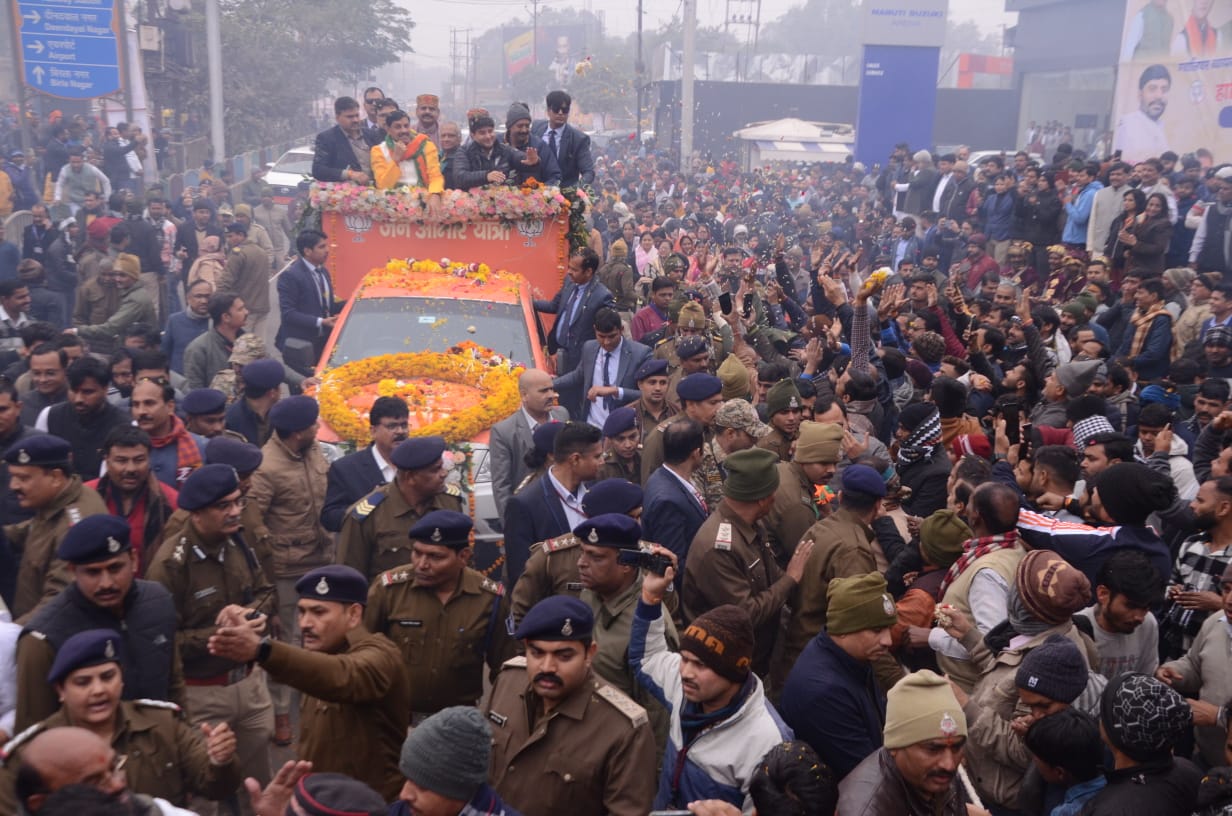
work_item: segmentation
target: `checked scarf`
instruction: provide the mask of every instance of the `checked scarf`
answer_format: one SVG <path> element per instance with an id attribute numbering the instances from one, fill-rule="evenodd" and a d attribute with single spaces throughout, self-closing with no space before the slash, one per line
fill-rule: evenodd
<path id="1" fill-rule="evenodd" d="M 959 578 L 964 571 L 980 558 L 990 553 L 1000 550 L 1012 549 L 1018 542 L 1018 534 L 1016 530 L 1012 530 L 1005 533 L 971 539 L 964 544 L 963 552 L 946 573 L 939 590 L 938 597 L 943 597 L 945 592 L 951 584 Z"/>
<path id="2" fill-rule="evenodd" d="M 177 490 L 191 472 L 203 464 L 201 454 L 196 441 L 186 428 L 182 420 L 176 416 L 172 416 L 172 431 L 164 436 L 152 437 L 151 442 L 154 448 L 160 449 L 174 443 L 177 448 L 177 467 L 176 484 Z"/>
<path id="3" fill-rule="evenodd" d="M 914 429 L 905 441 L 900 444 L 897 456 L 898 465 L 906 467 L 920 461 L 930 461 L 937 447 L 941 444 L 942 434 L 939 411 L 934 409 L 931 414 Z"/>
<path id="4" fill-rule="evenodd" d="M 1156 304 L 1147 313 L 1136 312 L 1131 319 L 1134 328 L 1134 332 L 1128 356 L 1133 357 L 1140 354 L 1150 331 L 1152 325 L 1157 317 L 1164 316 L 1171 320 L 1171 314 L 1160 304 Z"/>

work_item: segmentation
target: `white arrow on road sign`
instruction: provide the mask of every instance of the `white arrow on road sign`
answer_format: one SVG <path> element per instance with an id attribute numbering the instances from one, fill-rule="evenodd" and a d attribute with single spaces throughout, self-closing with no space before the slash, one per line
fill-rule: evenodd
<path id="1" fill-rule="evenodd" d="M 43 84 L 44 69 L 40 66 L 35 66 L 32 71 L 36 81 L 39 85 Z"/>
<path id="2" fill-rule="evenodd" d="M 32 50 L 37 54 L 41 54 L 44 49 L 43 43 L 40 41 L 33 41 L 33 43 L 27 44 L 26 47 Z"/>
<path id="3" fill-rule="evenodd" d="M 38 25 L 42 18 L 41 17 L 36 9 L 27 14 L 22 15 L 22 19 L 29 20 L 34 25 Z"/>

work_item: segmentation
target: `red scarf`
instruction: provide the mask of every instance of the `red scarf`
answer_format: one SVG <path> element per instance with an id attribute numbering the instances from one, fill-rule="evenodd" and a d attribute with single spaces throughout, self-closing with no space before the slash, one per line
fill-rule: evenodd
<path id="1" fill-rule="evenodd" d="M 1013 549 L 1019 540 L 1017 530 L 1012 530 L 1006 533 L 971 539 L 965 543 L 963 552 L 947 572 L 938 591 L 938 597 L 943 597 L 949 586 L 960 577 L 962 573 L 977 560 L 987 554 L 1001 550 Z"/>
<path id="2" fill-rule="evenodd" d="M 172 415 L 172 430 L 166 436 L 151 437 L 151 442 L 154 448 L 162 448 L 174 443 L 177 447 L 177 463 L 176 484 L 177 490 L 190 473 L 203 464 L 199 448 L 196 441 L 186 428 L 180 417 Z"/>

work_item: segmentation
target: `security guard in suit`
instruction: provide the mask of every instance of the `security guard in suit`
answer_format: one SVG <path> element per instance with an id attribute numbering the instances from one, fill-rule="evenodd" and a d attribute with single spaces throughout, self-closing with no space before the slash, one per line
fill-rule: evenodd
<path id="1" fill-rule="evenodd" d="M 369 590 L 364 619 L 367 629 L 388 636 L 402 651 L 411 681 L 413 724 L 446 707 L 476 704 L 483 692 L 483 667 L 486 661 L 493 677 L 504 660 L 516 655 L 516 646 L 505 626 L 509 608 L 503 585 L 466 566 L 471 556 L 470 536 L 473 523 L 464 513 L 437 509 L 424 515 L 410 530 L 410 563 L 380 574 Z"/>
<path id="2" fill-rule="evenodd" d="M 24 746 L 37 735 L 52 728 L 71 726 L 92 731 L 109 740 L 117 755 L 123 758 L 129 792 L 161 798 L 183 807 L 191 794 L 217 800 L 230 796 L 242 783 L 242 769 L 236 758 L 236 737 L 225 723 L 188 725 L 177 704 L 158 700 L 120 700 L 124 682 L 122 665 L 125 647 L 120 634 L 111 629 L 92 629 L 75 634 L 62 645 L 46 678 L 62 700 L 60 711 L 21 732 L 0 750 L 0 813 L 17 813 L 14 785 Z"/>
<path id="3" fill-rule="evenodd" d="M 408 532 L 417 521 L 433 510 L 463 511 L 461 490 L 446 482 L 448 473 L 442 460 L 447 446 L 442 437 L 409 438 L 393 449 L 390 462 L 398 469 L 394 481 L 376 489 L 351 507 L 344 517 L 335 560 L 359 571 L 371 582 L 385 572 L 404 567 L 410 562 L 411 552 Z"/>
<path id="4" fill-rule="evenodd" d="M 613 816 L 644 816 L 651 809 L 656 787 L 656 749 L 646 710 L 593 672 L 592 664 L 598 647 L 593 638 L 594 615 L 587 605 L 575 597 L 552 597 L 540 602 L 527 613 L 514 635 L 526 645 L 526 656 L 507 661 L 494 684 L 486 712 L 493 734 L 490 778 L 492 786 L 511 807 L 528 814 L 609 814 Z"/>

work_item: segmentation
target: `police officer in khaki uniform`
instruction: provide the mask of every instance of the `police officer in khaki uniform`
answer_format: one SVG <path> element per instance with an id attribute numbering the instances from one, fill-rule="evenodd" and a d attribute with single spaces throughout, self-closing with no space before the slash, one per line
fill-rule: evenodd
<path id="1" fill-rule="evenodd" d="M 571 532 L 532 545 L 526 567 L 516 583 L 512 592 L 511 617 L 514 624 L 518 623 L 532 607 L 545 598 L 555 595 L 568 595 L 577 597 L 583 588 L 578 569 L 579 539 Z M 622 514 L 634 519 L 641 516 L 643 492 L 639 486 L 623 479 L 605 479 L 593 485 L 582 499 L 582 509 L 587 517 L 613 513 Z"/>
<path id="2" fill-rule="evenodd" d="M 357 570 L 341 565 L 328 565 L 308 572 L 296 582 L 298 621 L 304 648 L 260 636 L 246 619 L 233 617 L 225 621 L 209 641 L 210 654 L 241 663 L 257 661 L 272 679 L 302 692 L 297 758 L 313 762 L 313 771 L 346 774 L 370 786 L 390 802 L 396 798 L 404 780 L 398 766 L 400 751 L 410 720 L 410 686 L 404 661 L 396 645 L 383 635 L 369 633 L 363 626 L 363 610 L 367 600 L 368 582 Z"/>
<path id="3" fill-rule="evenodd" d="M 674 371 L 680 367 L 682 358 L 678 344 L 688 337 L 698 337 L 710 343 L 716 351 L 708 361 L 716 366 L 731 352 L 733 345 L 733 336 L 730 326 L 725 323 L 717 328 L 706 316 L 705 311 L 701 304 L 693 300 L 689 300 L 680 307 L 673 329 L 673 333 L 654 344 L 654 358 L 668 361 L 670 371 Z"/>
<path id="4" fill-rule="evenodd" d="M 605 442 L 604 460 L 599 470 L 598 479 L 618 478 L 641 484 L 641 464 L 640 459 L 641 431 L 637 423 L 637 413 L 631 406 L 625 406 L 614 410 L 608 415 L 603 427 Z"/>
<path id="5" fill-rule="evenodd" d="M 662 422 L 679 413 L 679 405 L 672 399 L 668 398 L 669 389 L 668 364 L 666 360 L 651 359 L 644 362 L 635 374 L 635 378 L 641 397 L 626 406 L 634 409 L 643 438 L 655 427 Z"/>
<path id="6" fill-rule="evenodd" d="M 92 629 L 76 634 L 63 644 L 45 680 L 52 685 L 62 704 L 58 712 L 17 735 L 1 750 L 4 766 L 0 774 L 0 813 L 16 813 L 14 786 L 23 748 L 34 736 L 53 728 L 71 726 L 93 732 L 109 743 L 123 760 L 129 791 L 161 798 L 183 807 L 191 794 L 217 800 L 230 796 L 242 782 L 241 767 L 235 756 L 236 739 L 226 723 L 188 725 L 177 704 L 156 700 L 121 701 L 124 680 L 121 662 L 126 648 L 120 634 L 111 629 Z"/>
<path id="7" fill-rule="evenodd" d="M 252 477 L 263 461 L 261 449 L 241 439 L 226 434 L 208 440 L 205 451 L 205 464 L 223 464 L 234 468 L 238 476 L 240 495 L 246 499 L 252 485 Z M 257 556 L 266 579 L 273 581 L 273 556 L 271 536 L 257 503 L 245 501 L 241 516 L 241 527 L 245 542 Z M 181 507 L 171 514 L 163 529 L 163 542 L 176 541 L 189 521 L 190 513 Z M 274 600 L 277 604 L 278 597 L 275 584 Z"/>
<path id="8" fill-rule="evenodd" d="M 172 596 L 160 583 L 136 578 L 136 556 L 132 551 L 130 527 L 125 518 L 102 514 L 88 517 L 68 530 L 56 551 L 67 565 L 74 582 L 33 613 L 17 644 L 17 694 L 16 727 L 19 731 L 55 713 L 59 703 L 54 690 L 45 680 L 58 652 L 71 636 L 90 629 L 114 630 L 127 647 L 119 658 L 125 673 L 124 700 L 147 698 L 187 704 L 182 669 L 176 641 L 176 613 Z"/>
<path id="9" fill-rule="evenodd" d="M 678 390 L 679 382 L 688 375 L 698 373 L 713 373 L 713 361 L 711 347 L 704 337 L 697 335 L 680 338 L 675 351 L 678 356 L 679 364 L 673 371 L 669 377 L 667 399 L 678 402 L 679 398 Z"/>
<path id="10" fill-rule="evenodd" d="M 68 528 L 88 516 L 107 513 L 106 505 L 94 490 L 84 485 L 71 466 L 71 445 L 55 435 L 45 434 L 20 440 L 5 452 L 4 459 L 9 466 L 10 483 L 4 486 L 12 491 L 23 509 L 34 512 L 33 518 L 2 528 L 13 549 L 20 557 L 14 602 L 10 611 L 17 623 L 26 623 L 35 608 L 60 592 L 71 579 L 63 562 L 55 558 L 56 549 Z"/>
<path id="11" fill-rule="evenodd" d="M 407 535 L 412 526 L 427 513 L 433 510 L 463 511 L 462 498 L 458 487 L 446 483 L 448 473 L 443 460 L 446 444 L 443 438 L 435 436 L 408 439 L 393 449 L 390 462 L 398 469 L 394 481 L 377 488 L 346 511 L 339 537 L 336 562 L 354 568 L 371 581 L 384 572 L 406 566 L 410 560 L 410 544 Z"/>
<path id="12" fill-rule="evenodd" d="M 772 431 L 757 442 L 757 447 L 774 452 L 782 462 L 791 462 L 791 448 L 797 437 L 803 411 L 801 394 L 792 379 L 784 379 L 776 383 L 768 389 L 766 399 L 767 418 Z"/>
<path id="13" fill-rule="evenodd" d="M 677 389 L 681 405 L 681 412 L 669 418 L 644 435 L 642 455 L 642 484 L 663 462 L 662 432 L 670 422 L 683 417 L 694 419 L 705 428 L 705 437 L 708 442 L 713 436 L 712 425 L 716 413 L 722 402 L 722 384 L 718 377 L 705 373 L 696 373 L 682 379 Z"/>
<path id="14" fill-rule="evenodd" d="M 781 613 L 802 577 L 805 564 L 813 548 L 812 541 L 801 542 L 784 573 L 775 561 L 762 522 L 772 507 L 779 480 L 776 457 L 770 451 L 755 448 L 733 453 L 724 463 L 728 474 L 724 486 L 724 498 L 695 535 L 686 559 L 682 593 L 682 607 L 686 623 L 721 605 L 732 604 L 744 608 L 752 620 L 757 638 L 752 670 L 765 677 L 780 628 Z"/>
<path id="15" fill-rule="evenodd" d="M 209 655 L 207 644 L 222 613 L 246 619 L 257 633 L 264 633 L 269 618 L 277 613 L 274 584 L 264 575 L 257 557 L 244 539 L 240 528 L 243 499 L 235 469 L 225 464 L 207 464 L 193 471 L 182 486 L 177 499 L 181 509 L 190 513 L 189 522 L 175 539 L 164 542 L 146 575 L 166 587 L 174 597 L 177 614 L 177 641 L 183 662 L 190 722 L 221 721 L 229 724 L 236 735 L 240 765 L 264 786 L 270 779 L 269 739 L 274 729 L 273 705 L 262 672 L 252 672 L 252 667 Z"/>
<path id="16" fill-rule="evenodd" d="M 609 814 L 613 816 L 645 816 L 652 806 L 656 785 L 656 749 L 645 709 L 594 673 L 592 666 L 597 647 L 592 638 L 594 619 L 589 606 L 574 597 L 552 597 L 540 602 L 527 613 L 514 635 L 525 642 L 526 656 L 507 661 L 494 685 L 486 712 L 492 727 L 493 739 L 490 778 L 492 786 L 510 806 L 526 814 Z"/>
<path id="17" fill-rule="evenodd" d="M 776 559 L 781 566 L 785 566 L 796 546 L 808 530 L 823 517 L 816 498 L 817 486 L 829 484 L 834 475 L 842 453 L 843 427 L 835 423 L 820 423 L 804 421 L 800 426 L 792 461 L 778 463 L 779 486 L 775 494 L 774 505 L 766 520 L 766 526 L 772 536 Z"/>
<path id="18" fill-rule="evenodd" d="M 483 667 L 486 661 L 493 678 L 504 660 L 516 655 L 516 646 L 505 626 L 509 608 L 503 585 L 468 567 L 472 551 L 469 539 L 473 524 L 467 514 L 446 510 L 435 510 L 422 517 L 409 532 L 410 545 L 409 564 L 380 574 L 369 590 L 364 622 L 369 631 L 386 635 L 401 649 L 410 679 L 412 715 L 415 723 L 450 705 L 475 705 L 483 693 Z"/>

